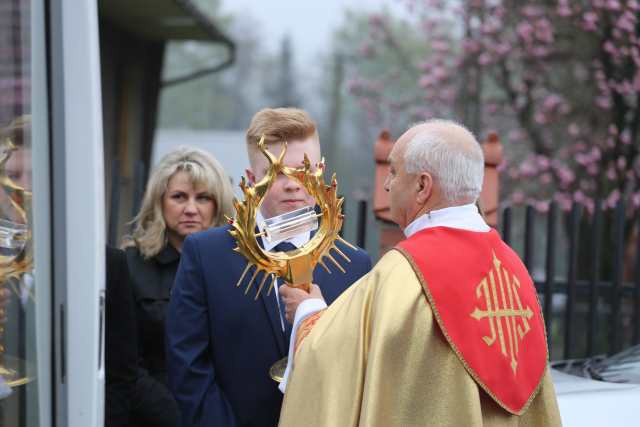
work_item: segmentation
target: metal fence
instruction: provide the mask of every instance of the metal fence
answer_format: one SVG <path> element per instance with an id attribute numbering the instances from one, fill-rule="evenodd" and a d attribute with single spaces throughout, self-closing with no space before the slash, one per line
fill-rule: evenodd
<path id="1" fill-rule="evenodd" d="M 541 297 L 550 352 L 552 359 L 566 359 L 586 357 L 604 353 L 610 354 L 640 342 L 640 238 L 638 233 L 632 236 L 633 227 L 640 231 L 640 209 L 630 212 L 621 200 L 614 209 L 604 210 L 602 201 L 596 201 L 592 212 L 588 212 L 582 205 L 574 204 L 569 212 L 560 211 L 556 204 L 552 203 L 546 213 L 540 215 L 531 205 L 519 210 L 509 207 L 502 211 L 502 234 L 505 241 L 511 245 L 515 229 L 523 231 L 521 253 L 524 262 L 530 272 L 534 272 L 536 263 L 533 257 L 544 254 L 544 275 L 532 274 L 535 285 Z M 563 274 L 558 274 L 560 260 L 563 260 Z M 625 251 L 635 247 L 635 256 L 629 256 L 633 251 Z M 544 252 L 538 246 L 541 242 L 545 245 Z"/>

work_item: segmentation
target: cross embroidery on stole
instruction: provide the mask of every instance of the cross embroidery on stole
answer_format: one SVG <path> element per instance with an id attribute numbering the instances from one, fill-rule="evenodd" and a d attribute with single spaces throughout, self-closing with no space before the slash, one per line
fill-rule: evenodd
<path id="1" fill-rule="evenodd" d="M 523 309 L 518 291 L 520 287 L 520 283 L 517 277 L 509 272 L 493 252 L 493 268 L 480 282 L 476 288 L 476 297 L 481 300 L 484 296 L 485 308 L 476 307 L 470 315 L 476 320 L 488 319 L 491 336 L 482 336 L 483 341 L 491 348 L 498 339 L 502 355 L 511 359 L 511 367 L 515 376 L 518 364 L 517 358 L 520 348 L 521 341 L 530 330 L 529 320 L 533 317 L 533 312 L 529 306 Z"/>

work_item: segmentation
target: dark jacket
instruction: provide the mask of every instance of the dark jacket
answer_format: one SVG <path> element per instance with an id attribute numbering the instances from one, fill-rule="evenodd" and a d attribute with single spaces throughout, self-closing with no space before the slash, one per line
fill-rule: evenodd
<path id="1" fill-rule="evenodd" d="M 130 427 L 130 409 L 134 394 L 137 375 L 137 336 L 133 297 L 128 279 L 128 274 L 126 260 L 123 251 L 110 247 L 106 247 L 106 294 L 105 317 L 105 369 L 106 381 L 105 404 L 105 427 Z"/>
<path id="2" fill-rule="evenodd" d="M 140 427 L 153 426 L 175 427 L 178 423 L 178 411 L 176 403 L 167 386 L 167 380 L 165 356 L 165 321 L 171 290 L 180 259 L 180 253 L 168 243 L 157 255 L 149 259 L 145 259 L 136 247 L 129 247 L 125 249 L 134 298 L 139 340 L 139 374 L 133 406 L 133 422 Z"/>
<path id="3" fill-rule="evenodd" d="M 246 296 L 243 289 L 235 286 L 247 263 L 244 257 L 232 249 L 237 245 L 225 226 L 190 235 L 185 241 L 179 270 L 176 277 L 167 319 L 167 356 L 170 386 L 179 404 L 183 425 L 191 427 L 218 426 L 222 427 L 243 426 L 256 426 L 273 427 L 277 424 L 283 396 L 268 373 L 270 366 L 288 353 L 288 342 L 283 331 L 274 293 L 267 295 L 266 288 L 255 301 L 255 288 Z M 362 250 L 355 251 L 339 243 L 339 248 L 353 261 L 346 266 L 347 275 L 335 270 L 330 276 L 320 265 L 315 269 L 313 281 L 321 287 L 325 299 L 330 303 L 350 285 L 371 269 L 370 257 Z M 256 284 L 261 281 L 258 274 Z"/>

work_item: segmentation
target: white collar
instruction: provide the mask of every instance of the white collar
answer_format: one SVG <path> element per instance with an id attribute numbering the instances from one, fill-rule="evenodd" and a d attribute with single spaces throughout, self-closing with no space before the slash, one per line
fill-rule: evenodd
<path id="1" fill-rule="evenodd" d="M 308 232 L 301 233 L 291 238 L 284 241 L 292 243 L 296 248 L 300 248 L 310 240 L 310 231 L 306 231 Z M 270 251 L 278 244 L 283 241 L 275 241 L 269 242 L 266 238 L 261 237 L 263 244 L 263 246 L 266 251 Z M 261 233 L 263 230 L 263 224 L 265 219 L 260 210 L 256 214 L 256 222 Z"/>
<path id="2" fill-rule="evenodd" d="M 476 205 L 472 203 L 466 205 L 450 207 L 433 211 L 422 215 L 414 220 L 404 229 L 404 233 L 407 238 L 420 231 L 427 228 L 442 226 L 478 232 L 487 232 L 491 230 L 480 214 Z"/>

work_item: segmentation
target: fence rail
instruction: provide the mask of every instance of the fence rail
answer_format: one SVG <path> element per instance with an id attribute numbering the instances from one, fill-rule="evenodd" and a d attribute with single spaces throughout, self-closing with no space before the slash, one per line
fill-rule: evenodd
<path id="1" fill-rule="evenodd" d="M 613 209 L 604 211 L 602 201 L 595 201 L 592 213 L 576 202 L 568 212 L 560 212 L 557 204 L 551 203 L 547 212 L 540 215 L 531 205 L 524 208 L 524 221 L 517 222 L 514 208 L 508 207 L 502 211 L 502 236 L 507 243 L 513 243 L 514 226 L 518 224 L 523 231 L 522 252 L 523 261 L 534 277 L 534 282 L 540 296 L 545 318 L 550 353 L 554 359 L 566 359 L 591 356 L 603 353 L 615 353 L 626 347 L 640 343 L 640 240 L 639 233 L 632 234 L 633 227 L 640 231 L 640 210 L 630 211 L 622 200 Z M 544 242 L 544 277 L 535 274 L 541 252 L 540 244 Z M 627 247 L 635 247 L 635 253 L 632 258 L 624 252 Z M 540 221 L 546 223 L 546 231 L 543 236 L 539 233 Z M 562 259 L 566 272 L 559 277 L 558 269 Z M 627 272 L 633 271 L 633 276 L 624 278 L 625 266 Z M 578 352 L 580 338 L 584 340 L 583 350 Z M 559 346 L 562 351 L 552 351 Z M 560 219 L 564 220 L 561 228 Z"/>

